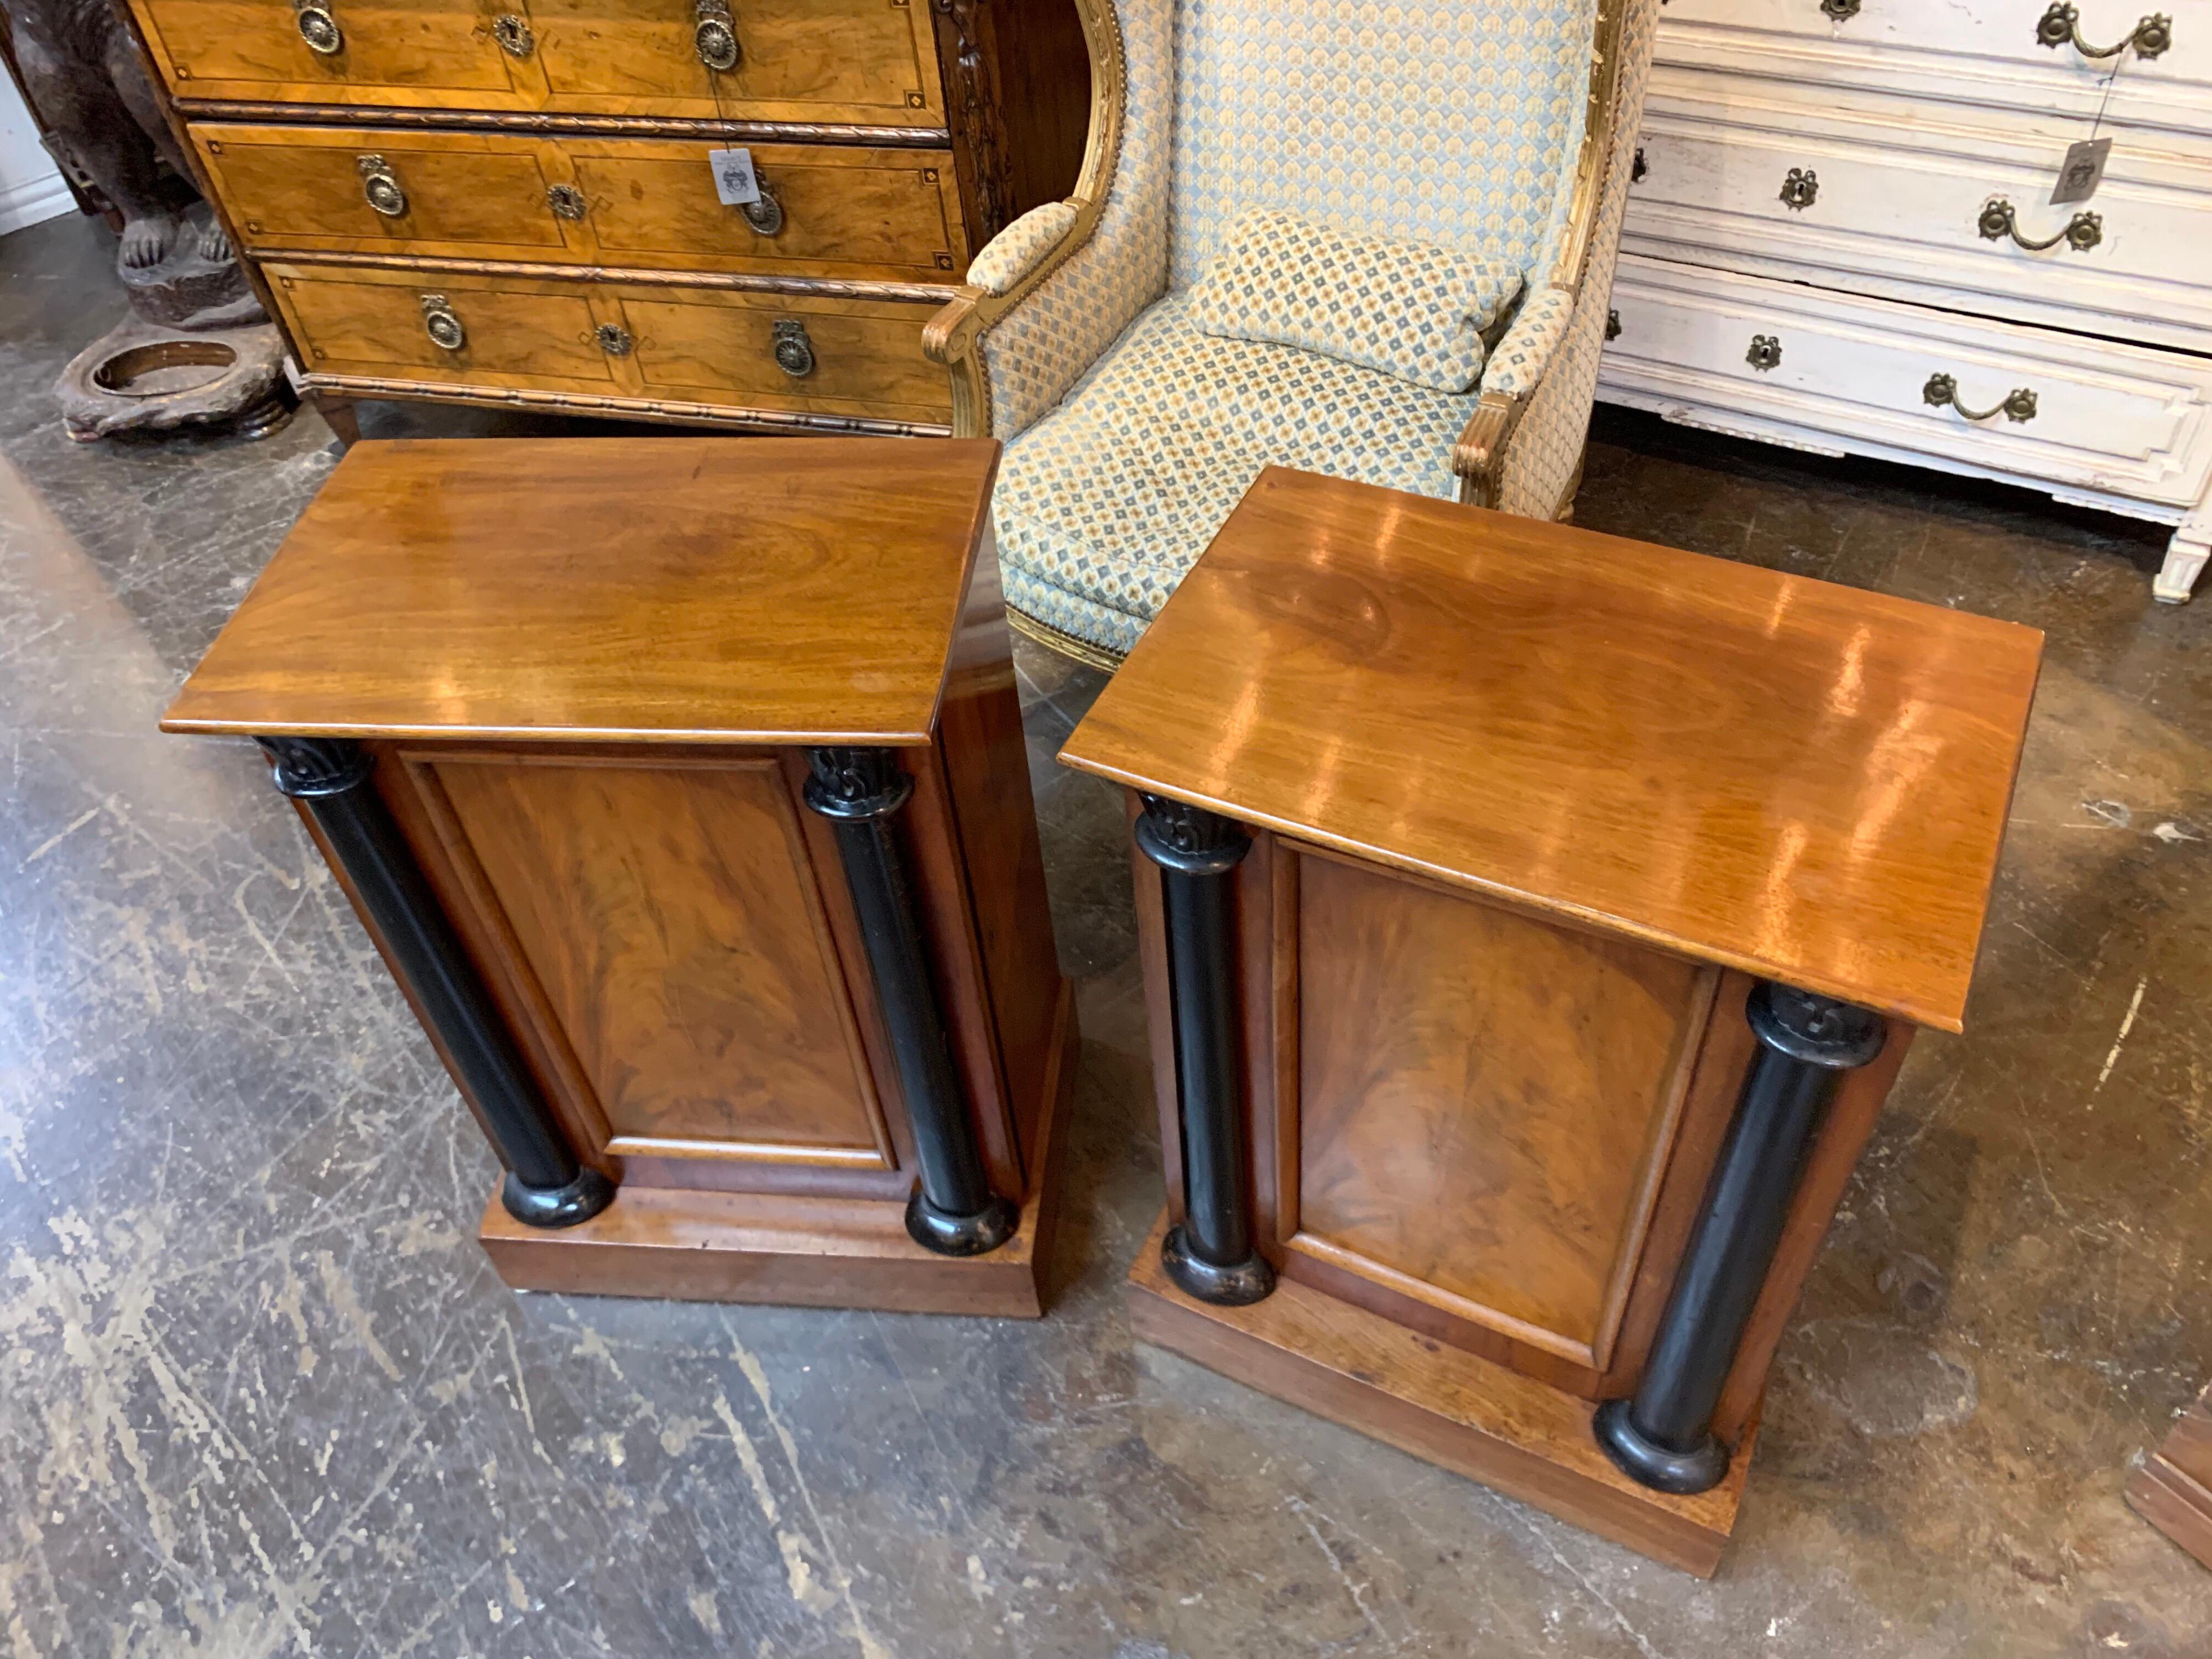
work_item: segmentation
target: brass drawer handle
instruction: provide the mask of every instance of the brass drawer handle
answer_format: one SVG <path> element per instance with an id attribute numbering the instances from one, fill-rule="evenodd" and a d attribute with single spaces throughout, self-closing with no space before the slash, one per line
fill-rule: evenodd
<path id="1" fill-rule="evenodd" d="M 733 70 L 740 60 L 741 52 L 728 0 L 696 0 L 694 46 L 700 60 L 713 71 Z"/>
<path id="2" fill-rule="evenodd" d="M 294 0 L 297 28 L 303 40 L 316 53 L 325 56 L 335 55 L 344 48 L 344 35 L 325 0 Z"/>
<path id="3" fill-rule="evenodd" d="M 2036 40 L 2039 45 L 2054 50 L 2070 43 L 2082 57 L 2095 60 L 2117 57 L 2132 46 L 2140 57 L 2148 60 L 2160 55 L 2173 44 L 2172 17 L 2165 14 L 2148 14 L 2142 17 L 2126 37 L 2109 48 L 2091 47 L 2080 31 L 2078 8 L 2066 0 L 2054 0 L 2036 24 Z"/>
<path id="4" fill-rule="evenodd" d="M 2023 422 L 2033 419 L 2038 410 L 2038 398 L 2033 389 L 2015 387 L 2000 404 L 1979 412 L 1970 409 L 1959 400 L 1957 383 L 1950 374 L 1940 372 L 1931 375 L 1923 390 L 1925 403 L 1940 407 L 1948 404 L 1969 422 L 1986 421 L 2001 413 L 2014 422 Z"/>
<path id="5" fill-rule="evenodd" d="M 2101 216 L 2093 211 L 2078 211 L 2063 228 L 2046 239 L 2037 240 L 2024 236 L 2018 227 L 2014 208 L 2007 199 L 1995 197 L 1984 207 L 1978 222 L 1978 233 L 1984 240 L 2001 240 L 2008 235 L 2022 249 L 2039 252 L 2050 249 L 2063 240 L 2074 251 L 2085 252 L 2095 247 L 2102 241 Z"/>
<path id="6" fill-rule="evenodd" d="M 586 216 L 588 204 L 584 193 L 575 185 L 565 183 L 556 183 L 547 186 L 546 196 L 549 209 L 556 218 L 572 222 L 580 221 Z"/>
<path id="7" fill-rule="evenodd" d="M 1745 359 L 1754 369 L 1763 373 L 1778 367 L 1784 358 L 1778 337 L 1757 334 L 1753 338 Z"/>
<path id="8" fill-rule="evenodd" d="M 520 15 L 510 13 L 496 15 L 492 25 L 492 33 L 498 46 L 511 57 L 519 59 L 527 58 L 534 49 L 534 32 L 528 22 Z"/>
<path id="9" fill-rule="evenodd" d="M 1814 169 L 1793 167 L 1790 169 L 1779 191 L 1779 199 L 1794 210 L 1801 210 L 1814 204 L 1818 197 L 1819 183 Z"/>
<path id="10" fill-rule="evenodd" d="M 784 227 L 785 214 L 779 199 L 769 188 L 764 179 L 760 179 L 757 171 L 756 182 L 760 198 L 753 203 L 744 204 L 739 209 L 750 228 L 761 236 L 774 236 Z"/>
<path id="11" fill-rule="evenodd" d="M 778 367 L 793 378 L 804 378 L 814 370 L 817 360 L 803 321 L 793 319 L 779 319 L 774 325 L 774 356 Z"/>
<path id="12" fill-rule="evenodd" d="M 459 351 L 466 345 L 466 331 L 460 319 L 449 305 L 444 294 L 425 293 L 418 295 L 427 334 L 433 343 L 447 351 Z"/>
<path id="13" fill-rule="evenodd" d="M 602 323 L 596 327 L 593 338 L 605 355 L 617 358 L 628 356 L 634 348 L 635 339 L 627 329 L 618 325 Z"/>
<path id="14" fill-rule="evenodd" d="M 407 196 L 389 164 L 380 155 L 370 154 L 357 157 L 357 167 L 362 176 L 364 198 L 375 212 L 388 218 L 404 216 L 409 205 Z"/>

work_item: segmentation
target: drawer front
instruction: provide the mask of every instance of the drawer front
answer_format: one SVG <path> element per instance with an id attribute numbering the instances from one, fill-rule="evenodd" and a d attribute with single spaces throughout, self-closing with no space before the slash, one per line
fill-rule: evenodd
<path id="1" fill-rule="evenodd" d="M 948 151 L 859 149 L 836 146 L 750 145 L 758 177 L 774 202 L 752 216 L 719 201 L 707 160 L 711 145 L 691 141 L 571 139 L 561 146 L 589 208 L 585 222 L 605 264 L 678 270 L 723 270 L 937 283 L 957 281 L 969 262 L 951 155 Z"/>
<path id="2" fill-rule="evenodd" d="M 2058 145 L 1865 94 L 1840 99 L 1808 88 L 1772 96 L 1760 82 L 1668 70 L 1652 90 L 1641 139 L 1646 171 L 1632 188 L 1626 232 L 1630 247 L 1657 257 L 1730 265 L 1747 258 L 1758 271 L 1852 288 L 1870 278 L 1888 293 L 2185 349 L 2212 349 L 2212 170 L 2151 148 L 2140 135 L 2121 132 L 2093 201 L 2050 207 Z M 2006 204 L 2018 234 L 1984 234 L 1984 215 Z M 2086 246 L 2062 238 L 2071 223 Z M 2040 250 L 2021 243 L 2063 239 Z"/>
<path id="3" fill-rule="evenodd" d="M 496 31 L 501 15 L 521 16 L 524 7 L 489 0 L 322 0 L 303 10 L 280 0 L 134 0 L 149 49 L 177 96 L 499 108 L 532 106 L 535 70 L 500 47 Z M 325 27 L 334 32 L 316 36 L 335 51 L 318 51 L 307 37 Z"/>
<path id="4" fill-rule="evenodd" d="M 945 370 L 922 356 L 921 335 L 932 307 L 898 301 L 839 301 L 727 291 L 672 289 L 624 294 L 623 310 L 637 338 L 635 363 L 647 394 L 689 402 L 729 403 L 775 410 L 859 416 L 949 425 L 951 416 L 950 380 Z M 788 373 L 784 362 L 807 365 L 802 374 Z"/>
<path id="5" fill-rule="evenodd" d="M 2090 58 L 2069 43 L 2052 48 L 2039 43 L 2039 26 L 2051 0 L 1863 0 L 1848 17 L 1832 18 L 1819 0 L 1670 0 L 1659 31 L 1656 55 L 1662 64 L 1769 74 L 1785 81 L 1851 85 L 1946 100 L 1968 100 L 2040 112 L 2102 117 L 2108 122 L 2212 133 L 2212 15 L 2162 0 L 2075 0 L 2081 33 L 2093 47 L 2106 48 L 2130 37 L 2142 18 L 2162 10 L 2172 19 L 2172 43 L 2153 58 L 2131 49 L 2107 59 Z"/>
<path id="6" fill-rule="evenodd" d="M 563 174 L 544 164 L 549 146 L 541 141 L 493 135 L 408 133 L 368 130 L 195 124 L 188 132 L 212 182 L 249 251 L 283 250 L 580 262 L 589 258 L 588 245 L 574 223 L 554 213 L 549 191 Z"/>
<path id="7" fill-rule="evenodd" d="M 949 427 L 951 394 L 946 373 L 921 356 L 921 329 L 936 307 L 930 301 L 848 300 L 638 283 L 604 283 L 270 261 L 263 267 L 311 374 L 319 377 L 553 392 L 694 406 L 703 410 L 829 416 Z"/>
<path id="8" fill-rule="evenodd" d="M 248 249 L 258 253 L 362 253 L 951 283 L 964 270 L 968 256 L 950 152 L 817 145 L 754 145 L 751 154 L 774 202 L 773 216 L 724 205 L 716 196 L 705 142 L 580 138 L 195 123 L 190 136 Z"/>
<path id="9" fill-rule="evenodd" d="M 699 45 L 700 11 L 690 0 L 532 0 L 531 11 L 552 108 L 618 113 L 647 113 L 633 100 L 683 93 L 710 100 L 728 118 L 896 125 L 942 125 L 944 106 L 927 0 L 735 0 L 727 9 L 738 58 L 729 69 L 711 68 Z"/>
<path id="10" fill-rule="evenodd" d="M 608 316 L 586 285 L 514 280 L 495 281 L 416 271 L 324 270 L 273 264 L 264 268 L 310 372 L 492 387 L 542 387 L 604 394 L 619 388 L 618 362 L 598 344 L 594 331 Z M 442 310 L 459 325 L 459 344 L 441 343 L 430 326 L 433 311 Z"/>
<path id="11" fill-rule="evenodd" d="M 737 58 L 724 69 L 699 33 L 715 0 L 133 0 L 158 64 L 179 97 L 713 119 L 719 118 L 910 127 L 945 125 L 945 112 L 927 0 L 739 0 L 727 10 Z"/>
<path id="12" fill-rule="evenodd" d="M 1621 259 L 1612 300 L 1621 331 L 1606 349 L 1600 378 L 1609 398 L 1757 435 L 1911 460 L 1931 459 L 2035 484 L 2100 491 L 2180 507 L 2194 502 L 2212 471 L 2212 361 L 1629 255 Z M 1966 410 L 1928 401 L 1931 380 L 1948 375 Z M 2014 420 L 1999 408 L 2017 389 L 2033 395 L 2033 415 Z"/>

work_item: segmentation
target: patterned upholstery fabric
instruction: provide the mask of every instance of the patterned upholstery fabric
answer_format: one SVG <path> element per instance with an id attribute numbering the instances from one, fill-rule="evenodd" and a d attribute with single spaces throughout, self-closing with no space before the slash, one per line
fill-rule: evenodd
<path id="1" fill-rule="evenodd" d="M 1474 402 L 1289 347 L 1212 338 L 1196 332 L 1167 286 L 1188 287 L 1246 208 L 1279 207 L 1349 231 L 1507 258 L 1525 273 L 1529 299 L 1492 355 L 1486 389 L 1534 387 L 1505 453 L 1501 505 L 1550 518 L 1571 481 L 1587 424 L 1657 0 L 1627 0 L 1623 82 L 1580 304 L 1547 297 L 1567 222 L 1583 127 L 1594 0 L 1115 0 L 1125 58 L 1127 112 L 1106 205 L 1090 240 L 978 340 L 994 432 L 1009 445 L 997 494 L 1009 600 L 1032 618 L 1115 652 L 1127 649 L 1261 465 L 1271 460 L 1441 495 L 1455 494 L 1449 451 Z"/>
<path id="2" fill-rule="evenodd" d="M 1206 334 L 1299 347 L 1445 392 L 1467 392 L 1482 373 L 1486 352 L 1484 334 L 1522 287 L 1522 273 L 1516 264 L 1429 245 L 1345 234 L 1279 210 L 1259 209 L 1241 215 L 1222 250 L 1188 295 L 1191 324 Z"/>
<path id="3" fill-rule="evenodd" d="M 1475 397 L 1437 392 L 1397 377 L 1292 347 L 1206 336 L 1192 326 L 1188 300 L 1172 297 L 1149 309 L 1071 398 L 1008 447 L 994 499 L 1008 602 L 1049 626 L 1117 653 L 1128 650 L 1262 468 L 1276 463 L 1449 499 L 1457 489 L 1449 463 L 1450 447 L 1474 409 Z"/>
<path id="4" fill-rule="evenodd" d="M 1162 294 L 1166 282 L 1168 173 L 1174 75 L 1171 49 L 1173 0 L 1115 0 L 1125 61 L 1126 106 L 1118 156 L 1105 208 L 1089 240 L 983 336 L 980 346 L 990 400 L 992 434 L 1008 441 L 1056 404 L 1147 305 Z"/>
<path id="5" fill-rule="evenodd" d="M 1000 295 L 1009 292 L 1073 226 L 1079 216 L 1077 209 L 1067 202 L 1054 202 L 1034 209 L 1007 225 L 972 259 L 966 281 L 988 295 Z"/>
<path id="6" fill-rule="evenodd" d="M 1507 446 L 1498 506 L 1507 512 L 1548 519 L 1561 510 L 1576 480 L 1589 422 L 1623 216 L 1628 195 L 1661 0 L 1625 0 L 1620 59 L 1622 77 L 1581 294 L 1567 330 Z"/>
<path id="7" fill-rule="evenodd" d="M 1481 390 L 1522 397 L 1534 390 L 1549 359 L 1565 334 L 1574 307 L 1573 292 L 1563 286 L 1541 289 L 1523 305 L 1499 343 L 1482 379 Z"/>
<path id="8" fill-rule="evenodd" d="M 1178 6 L 1171 283 L 1179 289 L 1196 281 L 1239 213 L 1253 206 L 1283 207 L 1344 230 L 1462 248 L 1514 261 L 1540 286 L 1566 216 L 1584 116 L 1595 0 L 1185 0 Z"/>

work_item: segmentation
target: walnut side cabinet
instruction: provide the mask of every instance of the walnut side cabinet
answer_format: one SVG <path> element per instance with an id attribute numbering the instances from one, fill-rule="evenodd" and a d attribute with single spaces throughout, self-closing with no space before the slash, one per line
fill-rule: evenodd
<path id="1" fill-rule="evenodd" d="M 1071 989 L 1057 969 L 988 512 L 995 443 L 665 438 L 366 443 L 349 451 L 167 713 L 167 731 L 250 736 L 260 743 L 507 1168 L 480 1234 L 501 1276 L 519 1288 L 1035 1316 L 1054 1218 L 1054 1164 L 1076 1043 Z"/>
<path id="2" fill-rule="evenodd" d="M 1734 1523 L 1774 1348 L 1916 1026 L 1958 1030 L 2037 672 L 2041 636 L 2028 629 L 1609 537 L 1278 469 L 1264 472 L 1066 744 L 1062 761 L 1127 787 L 1170 1206 L 1128 1278 L 1138 1334 L 1692 1571 L 1711 1573 Z"/>
<path id="3" fill-rule="evenodd" d="M 426 398 L 775 432 L 949 434 L 951 383 L 921 353 L 922 326 L 963 280 L 971 256 L 1017 216 L 1072 191 L 1087 140 L 1092 70 L 1073 0 L 129 0 L 151 64 L 206 190 L 288 337 L 305 386 L 348 432 L 351 398 Z M 756 203 L 726 205 L 717 191 L 709 151 L 748 149 L 763 192 Z"/>

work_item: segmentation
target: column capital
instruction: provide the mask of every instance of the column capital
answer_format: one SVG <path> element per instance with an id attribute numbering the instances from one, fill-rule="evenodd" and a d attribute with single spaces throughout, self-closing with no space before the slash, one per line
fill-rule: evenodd
<path id="1" fill-rule="evenodd" d="M 1751 993 L 1747 1011 L 1747 1021 L 1762 1042 L 1805 1063 L 1832 1070 L 1851 1070 L 1868 1063 L 1879 1054 L 1887 1038 L 1887 1024 L 1881 1017 L 1865 1008 L 1773 981 L 1761 981 Z"/>
<path id="2" fill-rule="evenodd" d="M 1240 863 L 1250 849 L 1251 840 L 1234 820 L 1177 799 L 1140 792 L 1144 810 L 1137 823 L 1134 837 L 1147 857 L 1164 868 L 1182 874 L 1201 876 L 1224 873 Z"/>
<path id="3" fill-rule="evenodd" d="M 273 763 L 274 781 L 278 790 L 289 798 L 312 799 L 344 793 L 365 782 L 374 769 L 375 757 L 357 742 L 343 738 L 285 736 L 257 736 L 254 740 Z"/>
<path id="4" fill-rule="evenodd" d="M 804 797 L 809 808 L 826 817 L 844 820 L 860 820 L 885 817 L 897 811 L 911 795 L 914 783 L 899 765 L 895 749 L 842 746 L 813 748 L 806 750 L 811 775 L 805 786 Z"/>

